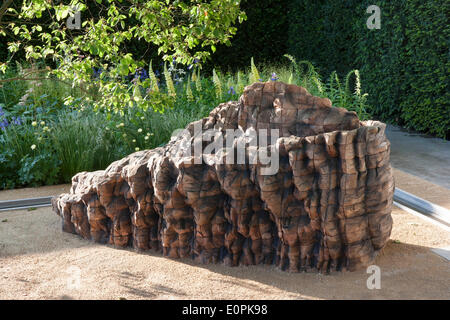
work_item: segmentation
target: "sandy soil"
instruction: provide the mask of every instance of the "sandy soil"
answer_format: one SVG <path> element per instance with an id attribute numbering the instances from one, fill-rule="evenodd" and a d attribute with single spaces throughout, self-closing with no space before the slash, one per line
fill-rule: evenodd
<path id="1" fill-rule="evenodd" d="M 190 260 L 171 260 L 153 252 L 138 253 L 131 249 L 124 250 L 96 244 L 61 231 L 60 218 L 48 208 L 42 208 L 32 211 L 20 211 L 0 212 L 0 299 L 219 299 L 450 299 L 450 262 L 430 251 L 430 247 L 441 247 L 450 245 L 450 234 L 436 226 L 394 207 L 393 213 L 394 223 L 392 239 L 375 262 L 381 269 L 381 289 L 369 290 L 366 285 L 369 275 L 366 270 L 350 273 L 335 273 L 328 275 L 313 273 L 292 274 L 280 271 L 272 267 L 258 266 L 232 268 L 221 265 L 199 265 Z M 78 272 L 80 277 L 74 278 Z"/>

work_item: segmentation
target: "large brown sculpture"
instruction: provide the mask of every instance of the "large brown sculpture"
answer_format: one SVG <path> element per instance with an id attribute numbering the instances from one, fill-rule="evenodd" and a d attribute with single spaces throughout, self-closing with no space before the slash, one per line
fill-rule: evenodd
<path id="1" fill-rule="evenodd" d="M 231 265 L 275 264 L 284 270 L 295 271 L 314 269 L 325 272 L 332 270 L 353 270 L 371 264 L 377 254 L 388 241 L 392 227 L 391 208 L 393 199 L 394 183 L 389 160 L 390 144 L 385 135 L 385 124 L 375 121 L 360 122 L 355 113 L 342 108 L 331 107 L 331 100 L 312 96 L 304 88 L 279 82 L 266 82 L 248 86 L 238 102 L 223 103 L 213 110 L 209 117 L 190 124 L 183 133 L 163 147 L 137 152 L 111 164 L 106 170 L 79 173 L 73 177 L 70 193 L 54 198 L 52 202 L 54 210 L 63 218 L 63 231 L 79 234 L 84 238 L 121 247 L 131 246 L 141 250 L 155 249 L 172 258 L 192 257 L 204 263 L 224 262 Z M 205 130 L 210 129 L 223 133 L 228 129 L 239 129 L 245 132 L 264 129 L 277 129 L 280 137 L 270 144 L 273 134 L 269 133 L 269 145 L 255 148 L 244 135 L 235 137 L 232 146 L 215 152 L 216 162 L 207 154 L 199 165 L 197 156 L 186 154 L 186 150 L 197 143 L 204 147 L 207 143 L 201 140 Z M 263 150 L 279 160 L 279 169 L 273 174 L 263 174 L 266 165 L 260 161 L 251 162 L 253 151 Z M 235 150 L 234 161 L 243 142 L 245 147 L 245 164 L 231 164 L 227 157 Z"/>

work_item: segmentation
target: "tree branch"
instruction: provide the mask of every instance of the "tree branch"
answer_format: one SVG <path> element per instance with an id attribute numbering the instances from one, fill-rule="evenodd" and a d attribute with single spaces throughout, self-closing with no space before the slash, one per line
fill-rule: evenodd
<path id="1" fill-rule="evenodd" d="M 5 0 L 0 8 L 0 21 L 1 21 L 3 16 L 10 5 L 13 1 L 14 0 L 6 0 L 6 2 Z"/>

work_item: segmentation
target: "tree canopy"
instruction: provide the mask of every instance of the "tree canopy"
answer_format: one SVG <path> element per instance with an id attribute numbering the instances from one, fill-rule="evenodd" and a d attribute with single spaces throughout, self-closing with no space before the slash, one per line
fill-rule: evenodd
<path id="1" fill-rule="evenodd" d="M 91 1 L 73 0 L 67 1 L 45 0 L 23 0 L 19 9 L 13 6 L 12 1 L 8 0 L 0 7 L 0 33 L 12 32 L 16 40 L 8 44 L 8 49 L 12 54 L 24 50 L 26 59 L 30 61 L 49 60 L 57 67 L 50 72 L 63 81 L 67 81 L 87 92 L 93 89 L 102 98 L 94 103 L 114 109 L 119 109 L 120 105 L 133 103 L 140 99 L 136 86 L 143 89 L 155 87 L 150 77 L 131 86 L 124 82 L 130 74 L 134 74 L 140 68 L 146 68 L 150 62 L 142 60 L 124 49 L 124 43 L 132 41 L 143 41 L 156 45 L 163 60 L 186 65 L 204 62 L 215 49 L 217 44 L 228 44 L 237 30 L 235 23 L 246 19 L 245 13 L 240 10 L 240 0 L 163 0 L 99 0 Z M 7 62 L 2 62 L 0 66 L 4 71 Z"/>

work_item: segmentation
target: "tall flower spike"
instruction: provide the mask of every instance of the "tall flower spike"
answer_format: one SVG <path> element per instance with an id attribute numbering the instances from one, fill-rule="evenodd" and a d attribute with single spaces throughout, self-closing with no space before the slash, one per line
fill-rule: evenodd
<path id="1" fill-rule="evenodd" d="M 170 73 L 167 68 L 166 63 L 164 63 L 164 75 L 168 92 L 169 96 L 175 97 L 176 95 L 176 93 L 172 78 L 171 77 Z"/>
<path id="2" fill-rule="evenodd" d="M 198 71 L 196 78 L 195 83 L 197 91 L 197 92 L 201 92 L 202 90 L 201 78 L 200 74 L 200 70 L 198 68 L 197 73 Z"/>
<path id="3" fill-rule="evenodd" d="M 293 73 L 291 72 L 288 80 L 288 84 L 292 84 L 293 82 Z"/>
<path id="4" fill-rule="evenodd" d="M 151 82 L 151 90 L 157 92 L 159 92 L 158 80 L 154 72 L 153 73 L 152 65 L 152 61 L 150 61 L 149 71 L 149 75 Z"/>
<path id="5" fill-rule="evenodd" d="M 214 88 L 215 86 L 216 97 L 220 99 L 222 98 L 222 86 L 221 81 L 214 68 L 213 71 L 213 78 Z"/>
<path id="6" fill-rule="evenodd" d="M 255 82 L 260 82 L 261 80 L 258 70 L 255 65 L 254 63 L 253 56 L 251 59 L 251 69 L 250 80 L 251 84 Z"/>
<path id="7" fill-rule="evenodd" d="M 237 76 L 237 84 L 236 89 L 238 94 L 242 94 L 244 87 L 244 83 L 242 77 L 242 75 L 240 71 L 238 71 Z"/>
<path id="8" fill-rule="evenodd" d="M 192 93 L 190 80 L 188 76 L 187 88 L 186 89 L 186 94 L 188 101 L 194 101 L 194 98 Z"/>

